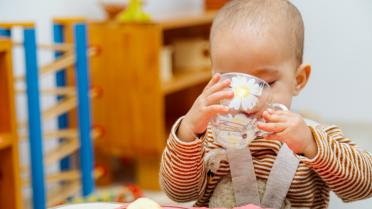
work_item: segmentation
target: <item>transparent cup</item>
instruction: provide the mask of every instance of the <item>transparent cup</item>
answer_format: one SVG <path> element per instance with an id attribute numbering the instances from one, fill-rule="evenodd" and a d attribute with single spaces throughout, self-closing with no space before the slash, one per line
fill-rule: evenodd
<path id="1" fill-rule="evenodd" d="M 211 126 L 215 140 L 225 148 L 231 148 L 240 149 L 246 147 L 254 138 L 263 137 L 269 133 L 262 131 L 257 128 L 257 123 L 263 120 L 261 116 L 264 111 L 270 108 L 276 110 L 282 110 L 287 111 L 288 109 L 284 104 L 272 103 L 272 90 L 269 84 L 263 80 L 248 74 L 240 73 L 225 73 L 221 75 L 221 82 L 227 79 L 231 79 L 231 83 L 230 87 L 224 90 L 234 92 L 234 97 L 229 100 L 224 100 L 220 102 L 231 110 L 226 114 L 218 114 L 211 122 Z"/>

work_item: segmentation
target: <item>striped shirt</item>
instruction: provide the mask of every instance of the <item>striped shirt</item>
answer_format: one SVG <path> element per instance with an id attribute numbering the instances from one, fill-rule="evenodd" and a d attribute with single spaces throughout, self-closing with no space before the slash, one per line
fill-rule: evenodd
<path id="1" fill-rule="evenodd" d="M 309 159 L 303 156 L 297 155 L 300 160 L 296 173 L 286 197 L 290 202 L 292 208 L 317 208 L 322 209 L 328 207 L 330 190 L 334 192 L 345 202 L 349 202 L 357 200 L 365 199 L 372 196 L 372 157 L 368 152 L 360 150 L 346 137 L 338 127 L 334 126 L 323 127 L 319 126 L 309 126 L 312 132 L 317 145 L 318 153 L 313 159 Z M 202 137 L 191 142 L 184 142 L 177 138 L 176 132 L 182 119 L 181 117 L 173 127 L 162 156 L 160 172 L 160 183 L 161 187 L 170 198 L 178 202 L 196 201 L 195 206 L 208 206 L 209 199 L 213 193 L 214 189 L 221 179 L 230 174 L 229 165 L 228 160 L 221 160 L 217 169 L 213 172 L 207 168 L 205 161 L 205 156 L 212 151 L 223 148 L 215 142 L 213 138 L 213 133 L 208 129 L 207 133 Z M 255 171 L 257 179 L 266 181 L 273 164 L 281 147 L 282 143 L 278 141 L 261 139 L 256 139 L 248 146 L 252 154 Z"/>

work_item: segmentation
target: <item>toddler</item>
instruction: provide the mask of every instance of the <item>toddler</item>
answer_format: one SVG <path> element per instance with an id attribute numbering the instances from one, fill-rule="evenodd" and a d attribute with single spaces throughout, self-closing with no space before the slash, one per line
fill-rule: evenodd
<path id="1" fill-rule="evenodd" d="M 264 207 L 281 208 L 328 208 L 330 190 L 334 192 L 344 201 L 348 202 L 367 198 L 372 195 L 372 158 L 370 154 L 360 150 L 335 126 L 326 126 L 315 123 L 310 123 L 297 113 L 291 111 L 292 98 L 300 93 L 308 81 L 311 73 L 311 66 L 302 62 L 304 43 L 304 24 L 300 13 L 295 6 L 285 0 L 232 0 L 219 11 L 213 22 L 210 35 L 212 68 L 214 75 L 186 115 L 180 118 L 173 126 L 162 157 L 160 176 L 161 187 L 172 200 L 183 202 L 196 200 L 195 206 L 220 207 L 230 208 L 251 203 Z M 247 168 L 241 170 L 242 184 L 230 168 L 237 161 L 232 161 L 234 155 L 239 157 L 238 152 L 229 154 L 215 139 L 209 123 L 216 115 L 229 112 L 229 108 L 220 104 L 221 100 L 234 98 L 234 92 L 224 90 L 232 84 L 230 80 L 220 81 L 221 73 L 238 72 L 252 75 L 265 81 L 271 86 L 273 93 L 273 102 L 284 104 L 290 111 L 270 110 L 263 111 L 262 117 L 265 121 L 258 124 L 256 128 L 271 133 L 265 137 L 254 139 L 246 149 L 250 156 L 242 154 L 241 158 L 251 162 L 253 166 L 251 174 Z M 289 168 L 293 167 L 293 173 Z"/>

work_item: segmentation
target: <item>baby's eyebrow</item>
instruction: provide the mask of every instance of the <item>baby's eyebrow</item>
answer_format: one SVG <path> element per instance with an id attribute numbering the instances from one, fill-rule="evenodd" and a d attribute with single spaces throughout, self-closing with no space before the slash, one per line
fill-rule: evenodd
<path id="1" fill-rule="evenodd" d="M 275 68 L 270 67 L 266 67 L 264 68 L 260 68 L 255 71 L 255 75 L 260 76 L 266 76 L 271 75 L 269 76 L 277 75 L 279 72 L 279 70 Z"/>

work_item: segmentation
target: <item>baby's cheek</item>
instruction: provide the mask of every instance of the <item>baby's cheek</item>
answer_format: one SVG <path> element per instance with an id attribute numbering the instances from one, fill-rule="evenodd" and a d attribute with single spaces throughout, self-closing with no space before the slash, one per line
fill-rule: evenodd
<path id="1" fill-rule="evenodd" d="M 279 103 L 284 105 L 289 108 L 291 107 L 292 99 L 292 95 L 291 90 L 290 90 L 284 86 L 278 83 L 275 87 L 274 85 L 272 89 L 273 100 L 272 98 L 272 103 Z"/>

